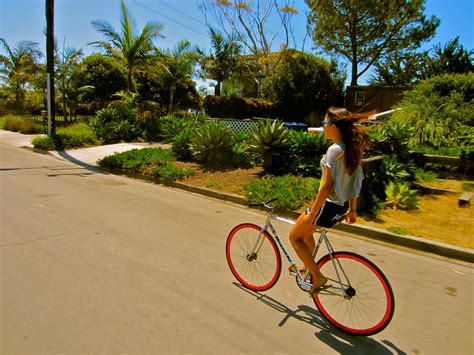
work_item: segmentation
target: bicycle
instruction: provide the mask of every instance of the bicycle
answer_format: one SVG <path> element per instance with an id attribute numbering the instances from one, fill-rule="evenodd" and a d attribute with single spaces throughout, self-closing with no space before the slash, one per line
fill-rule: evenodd
<path id="1" fill-rule="evenodd" d="M 330 243 L 326 229 L 321 227 L 319 236 L 313 255 L 314 259 L 324 241 L 328 253 L 316 262 L 318 269 L 327 277 L 331 287 L 312 296 L 314 302 L 323 317 L 336 328 L 348 334 L 360 336 L 368 336 L 378 333 L 387 327 L 393 317 L 395 305 L 394 294 L 387 278 L 375 264 L 363 256 L 347 251 L 335 251 Z M 308 293 L 312 286 L 311 274 L 307 271 L 304 276 L 294 262 L 272 223 L 273 220 L 295 225 L 294 221 L 275 215 L 274 210 L 269 204 L 276 199 L 251 205 L 262 207 L 268 212 L 265 224 L 261 227 L 251 223 L 243 223 L 236 226 L 230 231 L 226 243 L 226 258 L 231 271 L 235 278 L 245 287 L 254 291 L 266 291 L 276 284 L 280 276 L 282 267 L 281 256 L 278 246 L 286 257 L 290 265 L 289 271 L 295 278 L 298 287 Z M 341 216 L 339 222 L 343 220 L 345 216 Z"/>

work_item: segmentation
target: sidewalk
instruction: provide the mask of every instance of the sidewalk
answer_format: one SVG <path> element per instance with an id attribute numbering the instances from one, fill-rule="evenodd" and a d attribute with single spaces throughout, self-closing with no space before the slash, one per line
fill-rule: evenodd
<path id="1" fill-rule="evenodd" d="M 380 241 L 394 244 L 438 255 L 474 263 L 474 251 L 470 249 L 455 246 L 418 237 L 410 236 L 402 236 L 383 230 L 358 224 L 349 225 L 341 223 L 336 226 L 335 229 Z M 135 143 L 119 143 L 94 147 L 63 151 L 53 151 L 46 153 L 61 159 L 67 160 L 79 165 L 92 168 L 97 168 L 96 162 L 106 156 L 119 152 L 156 146 L 165 147 L 169 147 L 169 145 L 161 144 Z M 193 187 L 179 182 L 168 184 L 173 187 L 204 195 L 210 197 L 245 205 L 244 200 L 241 196 L 231 195 L 204 188 Z M 45 135 L 25 135 L 8 131 L 0 130 L 0 143 L 12 146 L 32 149 L 31 140 L 35 137 Z M 297 216 L 295 212 L 294 216 L 295 220 Z"/>

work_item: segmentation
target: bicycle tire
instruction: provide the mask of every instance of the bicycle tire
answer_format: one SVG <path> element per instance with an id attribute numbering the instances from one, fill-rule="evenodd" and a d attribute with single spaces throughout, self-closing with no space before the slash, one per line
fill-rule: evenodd
<path id="1" fill-rule="evenodd" d="M 334 286 L 313 296 L 316 306 L 324 318 L 337 329 L 349 334 L 359 336 L 368 336 L 378 333 L 387 327 L 393 316 L 395 308 L 394 294 L 387 278 L 377 266 L 365 257 L 352 252 L 338 251 L 333 254 L 336 264 L 340 263 L 349 280 L 352 289 L 345 285 L 345 297 L 343 297 L 339 282 L 329 254 L 322 257 L 317 263 L 318 268 L 329 280 Z M 344 283 L 344 277 L 339 268 L 339 273 Z"/>
<path id="2" fill-rule="evenodd" d="M 267 231 L 263 231 L 263 242 L 257 253 L 252 253 L 262 227 L 249 223 L 243 223 L 234 227 L 229 234 L 226 243 L 226 258 L 230 269 L 235 278 L 244 286 L 249 289 L 255 291 L 264 291 L 269 289 L 275 285 L 279 278 L 281 273 L 281 255 L 277 246 L 274 240 Z"/>

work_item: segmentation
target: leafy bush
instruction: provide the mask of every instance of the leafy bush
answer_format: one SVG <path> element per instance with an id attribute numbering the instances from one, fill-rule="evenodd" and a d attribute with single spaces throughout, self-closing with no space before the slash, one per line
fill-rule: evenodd
<path id="1" fill-rule="evenodd" d="M 146 168 L 160 166 L 172 161 L 175 159 L 172 153 L 171 149 L 155 148 L 145 148 L 141 149 L 135 149 L 105 157 L 98 161 L 98 165 L 103 168 L 129 170 L 132 172 L 141 172 Z"/>
<path id="2" fill-rule="evenodd" d="M 429 182 L 434 181 L 437 179 L 438 175 L 436 172 L 430 171 L 425 171 L 424 169 L 420 168 L 416 168 L 415 171 L 415 180 L 419 182 Z"/>
<path id="3" fill-rule="evenodd" d="M 317 179 L 308 177 L 306 178 L 288 175 L 270 178 L 263 178 L 245 185 L 244 186 L 244 192 L 247 203 L 258 202 L 263 202 L 273 198 L 277 198 L 276 202 L 273 205 L 278 208 L 290 210 L 294 210 L 302 206 L 305 200 L 309 200 L 315 197 L 319 188 L 319 180 Z"/>
<path id="4" fill-rule="evenodd" d="M 33 139 L 32 143 L 35 148 L 45 150 L 58 150 L 73 149 L 97 145 L 100 144 L 95 134 L 89 126 L 83 123 L 79 123 L 71 126 L 58 128 L 57 134 L 46 137 L 38 137 Z"/>
<path id="5" fill-rule="evenodd" d="M 407 123 L 413 130 L 410 140 L 410 147 L 426 146 L 433 147 L 472 146 L 474 142 L 474 73 L 467 74 L 449 74 L 438 76 L 422 81 L 411 91 L 406 92 L 400 106 L 402 110 L 394 112 L 393 118 Z"/>
<path id="6" fill-rule="evenodd" d="M 387 197 L 384 205 L 393 209 L 416 209 L 418 206 L 418 199 L 416 190 L 411 190 L 409 183 L 390 182 L 386 187 L 385 192 Z"/>
<path id="7" fill-rule="evenodd" d="M 229 157 L 232 155 L 231 133 L 223 124 L 212 122 L 201 126 L 195 133 L 191 141 L 191 151 L 196 161 L 211 165 L 217 166 L 229 161 Z"/>
<path id="8" fill-rule="evenodd" d="M 166 163 L 166 164 L 153 168 L 152 173 L 154 177 L 159 178 L 165 181 L 170 182 L 168 181 L 182 180 L 194 174 L 194 170 L 190 169 L 183 169 L 174 165 L 171 163 Z"/>
<path id="9" fill-rule="evenodd" d="M 2 117 L 0 122 L 1 124 L 0 128 L 10 131 L 14 132 L 18 132 L 24 134 L 28 134 L 45 133 L 45 129 L 43 126 L 43 124 L 30 118 L 22 116 L 11 115 L 7 115 Z"/>
<path id="10" fill-rule="evenodd" d="M 98 138 L 107 144 L 112 143 L 116 143 L 122 141 L 132 141 L 140 135 L 141 131 L 138 125 L 132 123 L 133 117 L 130 110 L 109 107 L 99 110 L 94 118 L 91 120 L 90 125 L 94 130 Z"/>
<path id="11" fill-rule="evenodd" d="M 273 105 L 270 101 L 258 99 L 243 98 L 235 96 L 219 96 L 209 95 L 204 99 L 203 108 L 208 116 L 216 118 L 230 118 L 239 119 L 255 117 L 265 117 L 276 118 L 277 113 L 274 109 Z"/>
<path id="12" fill-rule="evenodd" d="M 284 155 L 288 150 L 288 146 L 290 142 L 289 132 L 283 123 L 283 122 L 275 120 L 272 124 L 270 118 L 264 121 L 260 121 L 258 127 L 254 128 L 249 149 L 257 155 L 262 162 L 264 170 L 268 172 L 278 173 L 279 169 L 285 166 L 284 159 Z"/>

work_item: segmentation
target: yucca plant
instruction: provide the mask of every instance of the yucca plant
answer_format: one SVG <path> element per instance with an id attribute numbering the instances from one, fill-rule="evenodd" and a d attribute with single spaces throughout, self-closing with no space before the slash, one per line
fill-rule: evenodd
<path id="1" fill-rule="evenodd" d="M 384 206 L 389 207 L 393 209 L 414 209 L 418 208 L 418 198 L 416 190 L 411 190 L 408 183 L 390 182 L 386 187 L 385 192 L 387 197 Z"/>
<path id="2" fill-rule="evenodd" d="M 254 128 L 249 149 L 257 154 L 262 161 L 264 170 L 268 171 L 277 169 L 276 164 L 278 158 L 281 158 L 283 153 L 288 150 L 288 146 L 290 142 L 290 137 L 289 132 L 282 121 L 273 121 L 273 124 L 270 119 L 260 122 L 258 126 Z"/>
<path id="3" fill-rule="evenodd" d="M 193 155 L 196 161 L 211 165 L 220 165 L 226 161 L 231 156 L 232 152 L 231 134 L 224 124 L 212 122 L 212 123 L 205 124 L 196 131 L 191 141 L 190 147 Z"/>

